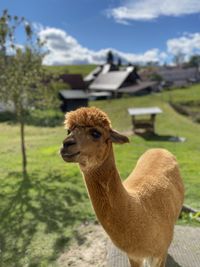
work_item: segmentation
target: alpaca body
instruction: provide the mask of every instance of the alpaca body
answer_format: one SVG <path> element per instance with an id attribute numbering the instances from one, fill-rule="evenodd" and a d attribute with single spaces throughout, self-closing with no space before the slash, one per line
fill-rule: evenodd
<path id="1" fill-rule="evenodd" d="M 139 201 L 140 212 L 141 218 L 136 222 L 137 230 L 135 228 L 135 234 L 138 238 L 137 243 L 141 245 L 144 256 L 160 257 L 163 252 L 167 252 L 169 246 L 172 240 L 174 227 L 176 220 L 177 220 L 181 210 L 183 202 L 184 189 L 177 162 L 174 156 L 166 150 L 162 149 L 151 149 L 144 153 L 138 161 L 135 168 L 129 177 L 125 180 L 123 184 L 130 195 Z"/>
<path id="2" fill-rule="evenodd" d="M 166 150 L 160 149 L 150 149 L 139 159 L 135 168 L 128 178 L 122 184 L 118 173 L 114 163 L 114 157 L 110 155 L 107 161 L 98 169 L 88 173 L 84 174 L 86 183 L 91 200 L 96 213 L 99 220 L 112 240 L 118 247 L 127 252 L 128 256 L 133 259 L 158 258 L 165 255 L 172 240 L 174 224 L 177 219 L 181 209 L 183 201 L 183 185 L 181 180 L 177 163 L 173 155 Z M 103 169 L 103 178 L 101 168 Z"/>
<path id="3" fill-rule="evenodd" d="M 151 267 L 164 267 L 168 248 L 172 240 L 174 227 L 176 221 L 178 217 L 183 203 L 184 189 L 177 162 L 174 156 L 166 150 L 162 149 L 150 149 L 141 156 L 137 163 L 135 168 L 126 180 L 122 183 L 121 179 L 116 167 L 113 150 L 112 143 L 117 143 L 122 144 L 128 142 L 128 138 L 111 129 L 110 122 L 106 114 L 95 108 L 82 108 L 70 113 L 65 122 L 66 126 L 69 130 L 69 136 L 64 140 L 61 152 L 63 159 L 68 162 L 78 162 L 84 177 L 88 192 L 96 214 L 103 227 L 115 245 L 127 253 L 131 266 L 136 267 L 150 266 Z"/>

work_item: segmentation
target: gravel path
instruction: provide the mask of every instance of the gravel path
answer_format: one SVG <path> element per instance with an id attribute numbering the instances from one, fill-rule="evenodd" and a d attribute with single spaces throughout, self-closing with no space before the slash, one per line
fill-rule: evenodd
<path id="1" fill-rule="evenodd" d="M 90 224 L 86 226 L 83 225 L 77 229 L 77 233 L 76 238 L 73 243 L 69 250 L 63 253 L 59 258 L 57 262 L 59 267 L 96 267 L 106 267 L 106 250 L 107 242 L 106 235 L 104 231 L 100 225 L 96 224 Z"/>

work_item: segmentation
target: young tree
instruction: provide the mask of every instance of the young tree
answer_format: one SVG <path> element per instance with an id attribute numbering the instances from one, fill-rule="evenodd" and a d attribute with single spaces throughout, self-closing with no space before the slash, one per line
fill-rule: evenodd
<path id="1" fill-rule="evenodd" d="M 50 104 L 52 99 L 49 93 L 49 87 L 48 86 L 50 77 L 48 77 L 42 65 L 42 61 L 44 54 L 42 51 L 42 43 L 38 40 L 34 34 L 31 26 L 24 18 L 20 18 L 16 16 L 12 16 L 5 10 L 0 18 L 0 99 L 5 103 L 12 103 L 18 121 L 20 125 L 21 146 L 22 158 L 22 170 L 23 178 L 27 178 L 27 161 L 25 141 L 25 131 L 24 131 L 26 115 L 29 110 L 37 105 L 45 105 Z M 23 27 L 26 40 L 25 46 L 16 45 L 15 41 L 16 31 L 19 27 Z"/>
<path id="2" fill-rule="evenodd" d="M 120 57 L 119 56 L 117 64 L 119 68 L 122 66 L 122 61 Z"/>
<path id="3" fill-rule="evenodd" d="M 114 62 L 114 57 L 112 51 L 108 51 L 107 56 L 107 60 L 106 60 L 108 64 L 113 64 Z"/>
<path id="4" fill-rule="evenodd" d="M 191 56 L 187 65 L 190 67 L 196 67 L 196 68 L 200 67 L 200 55 L 196 55 L 198 54 L 194 55 Z"/>

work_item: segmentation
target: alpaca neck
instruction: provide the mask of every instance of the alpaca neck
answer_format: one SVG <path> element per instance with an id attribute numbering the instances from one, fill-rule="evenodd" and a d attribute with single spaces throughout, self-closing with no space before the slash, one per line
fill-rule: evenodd
<path id="1" fill-rule="evenodd" d="M 109 155 L 102 165 L 95 169 L 88 171 L 83 171 L 84 176 L 87 188 L 95 211 L 98 218 L 102 225 L 113 240 L 115 240 L 116 233 L 124 232 L 123 226 L 124 227 L 128 224 L 129 216 L 127 216 L 128 209 L 129 205 L 129 196 L 121 181 L 119 174 L 116 167 L 114 158 L 113 149 L 111 148 Z"/>

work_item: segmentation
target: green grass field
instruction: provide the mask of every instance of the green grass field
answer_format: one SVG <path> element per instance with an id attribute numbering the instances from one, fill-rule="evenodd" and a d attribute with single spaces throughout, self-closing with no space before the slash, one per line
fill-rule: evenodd
<path id="1" fill-rule="evenodd" d="M 45 66 L 45 70 L 46 69 L 51 73 L 58 74 L 56 75 L 68 73 L 73 74 L 82 74 L 83 78 L 85 76 L 95 68 L 95 65 L 91 65 L 93 64 L 89 65 L 74 65 L 58 66 Z"/>
<path id="2" fill-rule="evenodd" d="M 22 181 L 21 174 L 21 160 L 19 134 L 19 125 L 5 122 L 0 123 L 0 200 L 0 267 L 40 267 L 56 267 L 56 260 L 59 254 L 69 245 L 71 238 L 74 234 L 76 225 L 87 220 L 94 220 L 95 216 L 90 204 L 84 184 L 78 168 L 75 164 L 65 164 L 59 156 L 59 149 L 65 136 L 65 131 L 62 125 L 51 127 L 41 127 L 42 120 L 38 126 L 30 125 L 26 127 L 26 139 L 28 158 L 28 171 L 29 175 L 27 181 Z M 153 147 L 160 147 L 168 149 L 175 154 L 179 162 L 186 189 L 185 202 L 194 207 L 200 209 L 200 137 L 200 125 L 194 123 L 186 117 L 178 114 L 169 106 L 168 101 L 178 102 L 188 100 L 200 100 L 200 84 L 188 89 L 179 89 L 158 94 L 154 94 L 147 96 L 126 98 L 114 100 L 94 102 L 90 104 L 101 108 L 109 114 L 114 128 L 124 132 L 131 131 L 131 120 L 127 112 L 127 107 L 135 107 L 158 106 L 164 110 L 162 115 L 157 116 L 156 126 L 157 138 L 146 140 L 138 136 L 130 136 L 130 144 L 120 146 L 116 144 L 115 151 L 117 165 L 123 179 L 127 176 L 134 166 L 139 156 L 146 150 Z M 171 142 L 167 141 L 169 136 L 180 136 L 186 138 L 186 142 L 182 143 Z"/>

